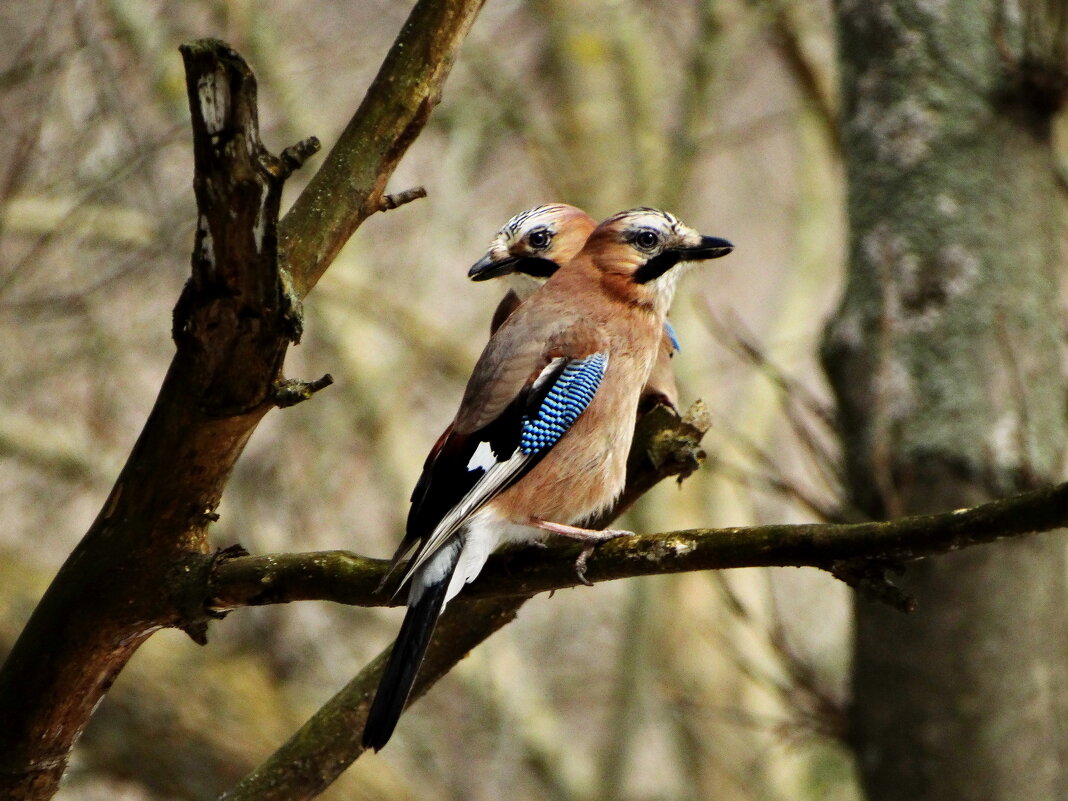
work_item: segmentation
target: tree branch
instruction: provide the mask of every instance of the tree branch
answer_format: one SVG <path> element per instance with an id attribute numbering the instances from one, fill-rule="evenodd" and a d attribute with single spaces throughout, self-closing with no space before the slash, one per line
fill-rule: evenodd
<path id="1" fill-rule="evenodd" d="M 54 793 L 72 746 L 101 697 L 142 642 L 160 626 L 182 626 L 195 635 L 203 626 L 203 609 L 182 595 L 176 576 L 196 575 L 208 550 L 207 529 L 232 468 L 251 433 L 267 409 L 294 326 L 278 267 L 275 228 L 283 183 L 277 159 L 265 150 L 258 136 L 255 77 L 237 54 L 219 41 L 204 40 L 183 47 L 194 138 L 195 190 L 199 213 L 191 276 L 174 312 L 175 355 L 148 420 L 99 516 L 54 579 L 0 670 L 0 798 L 45 799 Z"/>
<path id="2" fill-rule="evenodd" d="M 941 514 L 907 517 L 893 521 L 850 524 L 787 524 L 719 529 L 694 529 L 618 538 L 599 545 L 587 563 L 587 577 L 594 583 L 640 576 L 742 567 L 808 566 L 831 570 L 842 563 L 864 560 L 901 563 L 999 540 L 1068 526 L 1068 487 L 1067 483 L 966 509 Z M 362 606 L 402 606 L 404 600 L 376 590 L 388 568 L 388 561 L 361 557 L 346 550 L 240 557 L 220 563 L 211 579 L 211 606 L 223 609 L 307 600 L 319 600 Z M 492 556 L 477 580 L 464 590 L 464 597 L 485 599 L 530 596 L 581 585 L 573 569 L 581 544 L 551 544 L 547 547 L 518 548 Z"/>
<path id="3" fill-rule="evenodd" d="M 360 755 L 363 750 L 353 733 L 361 729 L 389 649 L 368 665 L 289 740 L 224 797 L 228 801 L 287 801 L 314 797 Z M 308 599 L 330 593 L 335 601 L 345 596 L 350 603 L 389 604 L 388 593 L 375 593 L 388 563 L 343 552 L 281 555 L 277 557 L 226 556 L 224 552 L 212 561 L 208 582 L 198 584 L 206 609 L 213 612 L 236 606 L 293 601 L 303 594 Z M 669 477 L 687 477 L 705 458 L 699 443 L 709 424 L 703 405 L 697 401 L 683 418 L 668 407 L 656 406 L 642 414 L 637 422 L 627 467 L 627 486 L 614 507 L 593 524 L 604 527 L 650 487 Z M 505 598 L 460 597 L 451 603 L 439 623 L 411 696 L 409 705 L 444 675 L 468 652 L 510 621 L 529 596 L 512 588 Z M 572 579 L 576 579 L 574 569 L 578 549 L 567 557 Z M 190 593 L 196 593 L 198 577 L 190 580 Z"/>

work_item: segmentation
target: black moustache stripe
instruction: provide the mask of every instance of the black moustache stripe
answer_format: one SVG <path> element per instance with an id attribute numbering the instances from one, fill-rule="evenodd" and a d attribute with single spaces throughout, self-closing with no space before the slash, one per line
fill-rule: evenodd
<path id="1" fill-rule="evenodd" d="M 675 251 L 665 251 L 647 261 L 633 273 L 633 279 L 635 283 L 644 284 L 659 277 L 675 266 L 680 260 L 680 254 Z"/>
<path id="2" fill-rule="evenodd" d="M 556 272 L 559 266 L 556 262 L 547 259 L 534 257 L 526 257 L 518 260 L 515 265 L 513 272 L 523 274 L 537 278 L 547 278 Z"/>

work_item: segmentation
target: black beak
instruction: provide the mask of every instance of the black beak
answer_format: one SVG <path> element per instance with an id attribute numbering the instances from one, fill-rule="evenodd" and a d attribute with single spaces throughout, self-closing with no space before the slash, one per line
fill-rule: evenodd
<path id="1" fill-rule="evenodd" d="M 716 237 L 702 236 L 700 244 L 688 247 L 673 249 L 679 256 L 679 261 L 694 261 L 718 258 L 729 254 L 734 248 L 732 243 L 724 239 Z"/>
<path id="2" fill-rule="evenodd" d="M 637 269 L 632 278 L 637 283 L 642 284 L 655 279 L 668 271 L 680 262 L 697 261 L 718 258 L 729 254 L 733 249 L 733 244 L 722 238 L 702 236 L 700 243 L 696 245 L 668 249 L 648 261 Z"/>
<path id="3" fill-rule="evenodd" d="M 510 256 L 497 261 L 493 260 L 490 255 L 486 255 L 469 269 L 468 276 L 472 281 L 482 281 L 495 278 L 515 272 L 519 259 Z"/>

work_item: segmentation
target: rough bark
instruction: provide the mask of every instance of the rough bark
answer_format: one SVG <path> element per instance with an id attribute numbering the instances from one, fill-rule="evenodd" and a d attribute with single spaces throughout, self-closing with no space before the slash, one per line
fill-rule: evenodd
<path id="1" fill-rule="evenodd" d="M 1061 16 L 1060 25 L 1035 27 L 1064 34 L 1063 9 L 1056 4 L 1024 3 L 1022 15 L 1008 15 L 1000 2 L 897 0 L 873 4 L 841 0 L 837 5 L 842 67 L 843 147 L 849 190 L 850 266 L 845 298 L 827 330 L 823 359 L 839 401 L 852 504 L 874 517 L 945 511 L 1057 480 L 1065 445 L 1065 385 L 1060 367 L 1059 268 L 1060 207 L 1050 140 L 1050 115 L 1063 101 L 1064 40 L 1033 38 L 1034 15 Z M 1059 799 L 1067 797 L 1065 714 L 1068 710 L 1068 627 L 1063 613 L 1066 591 L 1063 541 L 1042 537 L 991 545 L 910 567 L 902 584 L 919 602 L 911 617 L 857 600 L 852 731 L 865 790 L 872 801 Z"/>
<path id="2" fill-rule="evenodd" d="M 12 798 L 47 798 L 54 792 L 71 747 L 98 701 L 138 646 L 157 628 L 199 618 L 187 616 L 188 601 L 169 592 L 172 576 L 208 550 L 206 531 L 232 467 L 258 420 L 267 411 L 294 323 L 284 303 L 273 238 L 283 179 L 277 161 L 260 145 L 256 123 L 254 78 L 241 61 L 220 43 L 206 42 L 185 47 L 195 137 L 196 191 L 200 213 L 192 276 L 175 311 L 176 354 L 146 425 L 99 516 L 52 582 L 0 671 L 3 726 L 0 731 L 0 795 Z M 230 214 L 244 224 L 230 224 Z"/>

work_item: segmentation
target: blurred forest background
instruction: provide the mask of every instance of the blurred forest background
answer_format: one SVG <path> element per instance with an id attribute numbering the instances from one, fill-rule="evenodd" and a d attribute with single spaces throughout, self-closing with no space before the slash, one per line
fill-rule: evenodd
<path id="1" fill-rule="evenodd" d="M 730 238 L 738 248 L 730 258 L 694 271 L 682 286 L 671 317 L 683 346 L 675 360 L 683 407 L 700 398 L 713 414 L 705 467 L 683 484 L 655 488 L 621 524 L 636 531 L 825 519 L 843 494 L 829 397 L 815 357 L 824 324 L 841 291 L 845 241 L 830 2 L 779 0 L 490 0 L 479 18 L 428 127 L 399 167 L 391 191 L 424 185 L 429 198 L 367 220 L 305 303 L 306 335 L 286 364 L 291 378 L 332 373 L 337 383 L 307 403 L 266 417 L 228 487 L 213 536 L 220 547 L 239 542 L 254 553 L 343 548 L 382 558 L 393 552 L 424 455 L 453 414 L 503 286 L 468 283 L 466 272 L 507 217 L 544 201 L 574 202 L 598 218 L 634 205 L 664 206 L 703 232 Z M 52 575 L 91 522 L 140 430 L 173 352 L 169 315 L 189 271 L 195 217 L 188 113 L 178 43 L 203 35 L 224 38 L 246 57 L 259 77 L 262 138 L 274 152 L 314 133 L 329 147 L 352 113 L 410 8 L 393 0 L 244 0 L 15 2 L 0 5 L 0 331 L 6 345 L 0 376 L 0 655 L 10 645 Z M 394 799 L 859 799 L 851 754 L 843 742 L 850 634 L 848 592 L 817 571 L 782 569 L 661 577 L 583 588 L 537 599 L 409 711 L 385 752 L 363 757 L 324 797 Z M 394 637 L 400 612 L 304 604 L 239 611 L 213 627 L 207 649 L 170 630 L 155 635 L 121 675 L 77 747 L 61 798 L 211 799 L 251 769 Z M 314 159 L 287 188 L 293 198 L 316 165 Z"/>

